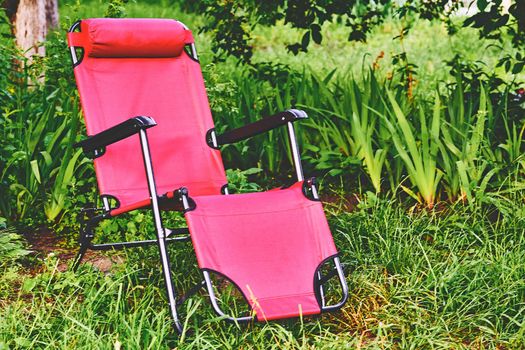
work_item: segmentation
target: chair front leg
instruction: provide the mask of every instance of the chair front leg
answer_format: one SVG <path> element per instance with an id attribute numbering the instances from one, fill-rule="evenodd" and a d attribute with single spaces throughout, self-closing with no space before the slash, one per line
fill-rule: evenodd
<path id="1" fill-rule="evenodd" d="M 174 327 L 178 333 L 182 333 L 183 329 L 182 325 L 179 319 L 176 306 L 177 305 L 172 280 L 169 256 L 166 245 L 166 231 L 162 223 L 162 219 L 159 207 L 158 198 L 154 176 L 152 163 L 146 131 L 141 129 L 139 133 L 141 143 L 144 162 L 150 196 L 153 215 L 157 235 L 157 239 L 161 261 L 163 274 L 165 282 L 165 286 L 172 318 L 174 323 Z"/>

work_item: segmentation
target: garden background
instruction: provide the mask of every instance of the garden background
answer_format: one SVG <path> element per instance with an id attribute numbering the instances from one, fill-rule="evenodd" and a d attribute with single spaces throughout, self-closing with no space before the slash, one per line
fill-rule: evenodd
<path id="1" fill-rule="evenodd" d="M 296 2 L 265 9 L 262 2 L 209 1 L 196 4 L 173 0 L 89 1 L 60 1 L 60 28 L 48 34 L 45 57 L 27 58 L 15 47 L 8 18 L 3 13 L 0 34 L 0 349 L 31 348 L 97 349 L 220 348 L 469 348 L 524 348 L 525 344 L 525 107 L 523 15 L 512 11 L 523 2 L 512 3 L 509 16 L 497 3 L 477 1 L 480 12 L 493 15 L 458 14 L 444 5 L 431 13 L 387 2 L 370 22 L 356 22 L 349 14 L 311 15 L 302 27 L 282 9 Z M 73 144 L 86 137 L 65 38 L 68 27 L 79 18 L 113 16 L 177 18 L 193 29 L 217 130 L 237 127 L 290 107 L 305 109 L 310 118 L 297 126 L 306 175 L 319 178 L 325 209 L 345 267 L 351 296 L 343 310 L 323 317 L 241 326 L 218 321 L 203 297 L 195 297 L 182 307 L 186 332 L 179 338 L 172 332 L 155 248 L 104 254 L 92 254 L 77 274 L 69 269 L 82 219 L 80 208 L 99 206 L 92 164 Z M 291 181 L 293 175 L 285 135 L 276 130 L 222 150 L 233 192 L 263 190 Z M 97 236 L 102 240 L 149 238 L 154 229 L 150 216 L 137 212 L 120 219 L 102 222 Z M 184 292 L 200 279 L 190 245 L 171 250 L 177 292 Z M 352 14 L 363 19 L 370 8 L 354 5 Z M 168 220 L 183 225 L 183 219 L 174 213 Z"/>

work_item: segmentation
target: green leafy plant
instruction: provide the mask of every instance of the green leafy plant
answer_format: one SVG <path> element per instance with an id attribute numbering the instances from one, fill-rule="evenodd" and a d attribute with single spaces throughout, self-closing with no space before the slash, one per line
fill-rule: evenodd
<path id="1" fill-rule="evenodd" d="M 226 173 L 228 180 L 228 189 L 233 193 L 237 193 L 256 192 L 261 190 L 261 186 L 256 183 L 249 181 L 249 176 L 259 173 L 263 170 L 256 167 L 244 170 L 234 169 L 227 169 Z"/>
<path id="2" fill-rule="evenodd" d="M 44 214 L 52 223 L 64 208 L 67 200 L 67 190 L 75 176 L 83 172 L 85 162 L 79 151 L 73 152 L 72 146 L 76 142 L 81 126 L 77 99 L 70 80 L 64 78 L 63 59 L 67 52 L 56 54 L 54 50 L 63 51 L 63 39 L 53 36 L 48 43 L 48 56 L 42 60 L 35 60 L 32 64 L 15 49 L 10 49 L 10 40 L 0 42 L 1 46 L 12 60 L 25 60 L 28 69 L 23 71 L 12 71 L 7 74 L 17 77 L 8 81 L 6 87 L 11 96 L 2 106 L 3 112 L 0 116 L 2 147 L 0 155 L 0 186 L 7 194 L 0 199 L 0 214 L 12 222 L 25 219 L 30 225 L 32 221 L 40 222 Z M 45 71 L 48 79 L 54 78 L 52 83 L 48 80 L 41 81 L 35 78 Z"/>
<path id="3" fill-rule="evenodd" d="M 407 118 L 406 112 L 401 109 L 394 96 L 390 91 L 387 91 L 388 98 L 391 108 L 391 112 L 388 118 L 384 119 L 386 124 L 392 135 L 392 140 L 398 155 L 404 162 L 410 181 L 418 190 L 418 195 L 405 186 L 401 185 L 406 192 L 428 208 L 432 209 L 435 203 L 437 196 L 438 186 L 442 176 L 442 172 L 437 168 L 437 156 L 439 148 L 441 105 L 439 96 L 436 95 L 432 116 L 427 123 L 427 115 L 423 109 L 419 110 L 419 129 L 416 136 L 414 128 Z M 420 139 L 416 138 L 418 135 Z"/>
<path id="4" fill-rule="evenodd" d="M 442 165 L 445 172 L 446 188 L 450 198 L 459 198 L 471 202 L 475 199 L 472 192 L 476 187 L 481 196 L 489 182 L 498 170 L 499 166 L 489 166 L 490 159 L 494 156 L 491 150 L 491 143 L 487 129 L 487 125 L 493 117 L 488 95 L 482 86 L 477 95 L 465 101 L 463 87 L 459 81 L 452 94 L 453 98 L 449 100 L 442 129 L 442 138 L 441 149 Z"/>
<path id="5" fill-rule="evenodd" d="M 105 17 L 114 18 L 118 18 L 125 17 L 126 15 L 125 4 L 129 1 L 127 0 L 109 0 L 108 5 L 104 15 Z"/>

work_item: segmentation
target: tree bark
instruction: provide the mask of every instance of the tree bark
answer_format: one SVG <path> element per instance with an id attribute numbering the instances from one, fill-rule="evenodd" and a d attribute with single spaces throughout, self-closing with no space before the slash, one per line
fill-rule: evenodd
<path id="1" fill-rule="evenodd" d="M 46 25 L 46 19 L 45 2 L 41 0 L 20 0 L 15 16 L 13 24 L 14 33 L 17 44 L 24 52 L 27 57 L 30 57 L 36 54 L 43 56 L 45 55 L 45 49 L 41 44 L 45 39 L 47 26 Z"/>
<path id="2" fill-rule="evenodd" d="M 49 29 L 58 27 L 58 0 L 5 0 L 4 4 L 13 26 L 13 33 L 15 37 L 17 45 L 23 50 L 26 57 L 30 58 L 36 54 L 41 56 L 45 55 L 45 49 L 42 45 Z"/>
<path id="3" fill-rule="evenodd" d="M 58 28 L 59 24 L 58 2 L 58 0 L 46 0 L 46 21 L 47 31 Z"/>

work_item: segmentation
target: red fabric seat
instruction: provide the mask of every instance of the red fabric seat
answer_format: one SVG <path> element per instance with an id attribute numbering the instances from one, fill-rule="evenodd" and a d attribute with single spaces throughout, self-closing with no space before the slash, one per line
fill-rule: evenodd
<path id="1" fill-rule="evenodd" d="M 314 292 L 314 281 L 316 270 L 324 260 L 337 254 L 329 228 L 320 202 L 307 199 L 302 192 L 302 181 L 287 189 L 248 194 L 204 196 L 192 196 L 196 204 L 196 208 L 185 213 L 200 268 L 218 272 L 228 277 L 240 288 L 246 299 L 255 311 L 259 321 L 320 313 L 320 308 Z"/>

